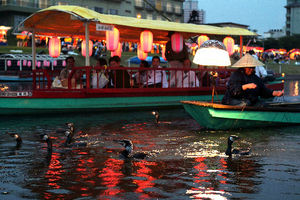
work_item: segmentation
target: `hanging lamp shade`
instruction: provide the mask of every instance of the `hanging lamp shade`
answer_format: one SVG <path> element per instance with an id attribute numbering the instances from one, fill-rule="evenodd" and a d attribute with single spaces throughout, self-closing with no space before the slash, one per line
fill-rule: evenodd
<path id="1" fill-rule="evenodd" d="M 200 47 L 205 41 L 209 40 L 209 37 L 206 35 L 200 35 L 198 38 L 198 47 Z"/>
<path id="2" fill-rule="evenodd" d="M 60 39 L 59 39 L 55 37 L 56 38 L 51 38 L 49 41 L 49 47 L 48 45 L 49 54 L 51 57 L 56 58 L 60 56 L 61 50 L 61 44 Z"/>
<path id="3" fill-rule="evenodd" d="M 117 56 L 121 57 L 122 51 L 122 46 L 120 42 L 118 45 L 118 47 L 115 51 L 111 51 L 111 57 L 116 56 Z"/>
<path id="4" fill-rule="evenodd" d="M 81 44 L 81 52 L 82 56 L 86 57 L 86 40 L 83 40 Z M 89 56 L 93 55 L 92 54 L 92 52 L 93 44 L 91 40 L 89 40 Z"/>
<path id="5" fill-rule="evenodd" d="M 108 50 L 113 51 L 117 49 L 118 48 L 119 40 L 119 30 L 116 28 L 114 28 L 113 31 L 106 31 L 106 45 Z"/>
<path id="6" fill-rule="evenodd" d="M 235 46 L 234 39 L 231 37 L 225 37 L 223 41 L 224 44 L 230 56 L 231 55 L 234 53 L 234 44 Z"/>
<path id="7" fill-rule="evenodd" d="M 177 53 L 181 52 L 183 48 L 183 37 L 182 35 L 178 33 L 174 33 L 171 37 L 171 40 L 172 50 Z"/>
<path id="8" fill-rule="evenodd" d="M 144 31 L 140 34 L 140 40 L 141 50 L 146 53 L 147 53 L 151 52 L 153 43 L 153 35 L 151 31 L 146 31 L 148 30 Z"/>
<path id="9" fill-rule="evenodd" d="M 146 59 L 148 55 L 148 53 L 143 51 L 141 48 L 141 45 L 138 45 L 137 54 L 138 58 L 141 60 L 146 60 Z"/>
<path id="10" fill-rule="evenodd" d="M 7 67 L 11 67 L 12 63 L 12 61 L 11 60 L 7 60 Z"/>

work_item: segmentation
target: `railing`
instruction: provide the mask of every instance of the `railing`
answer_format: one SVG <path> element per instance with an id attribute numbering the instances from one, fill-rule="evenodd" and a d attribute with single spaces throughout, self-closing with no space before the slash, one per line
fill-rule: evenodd
<path id="1" fill-rule="evenodd" d="M 172 68 L 148 68 L 126 67 L 110 68 L 112 67 L 74 67 L 70 72 L 67 80 L 58 80 L 59 74 L 59 70 L 53 70 L 39 69 L 33 71 L 33 86 L 34 90 L 81 90 L 89 89 L 96 90 L 102 89 L 101 91 L 108 89 L 129 89 L 141 88 L 146 89 L 155 88 L 159 89 L 174 88 L 178 89 L 183 88 L 193 88 L 212 87 L 213 81 L 217 87 L 225 87 L 232 71 L 232 69 L 191 69 L 187 70 L 183 68 L 182 69 Z M 59 81 L 58 85 L 53 83 L 54 80 Z M 217 72 L 218 76 L 213 77 L 214 72 Z"/>

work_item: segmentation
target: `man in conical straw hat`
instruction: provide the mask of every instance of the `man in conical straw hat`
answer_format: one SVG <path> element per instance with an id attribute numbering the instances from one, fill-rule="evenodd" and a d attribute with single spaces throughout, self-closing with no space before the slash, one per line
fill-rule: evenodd
<path id="1" fill-rule="evenodd" d="M 259 101 L 259 97 L 268 98 L 276 96 L 283 96 L 283 91 L 274 91 L 266 87 L 263 82 L 259 77 L 255 75 L 255 67 L 264 65 L 263 63 L 257 60 L 249 54 L 247 54 L 244 56 L 231 67 L 239 68 L 232 74 L 228 83 L 226 92 L 222 100 L 222 103 L 228 105 L 250 106 L 259 105 L 263 104 Z"/>

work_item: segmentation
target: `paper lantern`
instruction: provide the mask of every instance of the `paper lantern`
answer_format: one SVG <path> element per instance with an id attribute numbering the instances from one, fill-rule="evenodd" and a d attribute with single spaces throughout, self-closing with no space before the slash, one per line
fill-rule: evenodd
<path id="1" fill-rule="evenodd" d="M 174 33 L 171 37 L 171 40 L 172 50 L 177 53 L 181 52 L 183 48 L 183 37 L 182 35 L 178 33 Z"/>
<path id="2" fill-rule="evenodd" d="M 206 35 L 202 35 L 198 37 L 198 47 L 200 47 L 205 41 L 209 40 L 209 37 Z"/>
<path id="3" fill-rule="evenodd" d="M 23 60 L 22 66 L 26 66 L 27 64 L 27 60 Z"/>
<path id="4" fill-rule="evenodd" d="M 64 66 L 66 66 L 66 61 L 64 59 L 62 62 L 62 66 L 66 67 Z"/>
<path id="5" fill-rule="evenodd" d="M 11 67 L 12 63 L 11 60 L 7 60 L 7 67 Z"/>
<path id="6" fill-rule="evenodd" d="M 21 61 L 19 59 L 17 62 L 17 66 L 20 66 L 21 65 Z"/>
<path id="7" fill-rule="evenodd" d="M 47 60 L 43 60 L 43 66 L 48 66 L 48 61 Z"/>
<path id="8" fill-rule="evenodd" d="M 113 31 L 106 31 L 106 46 L 108 50 L 113 51 L 117 49 L 118 48 L 119 40 L 119 30 L 116 28 L 114 28 Z"/>
<path id="9" fill-rule="evenodd" d="M 60 56 L 61 48 L 61 44 L 60 39 L 59 39 L 55 37 L 56 38 L 51 38 L 49 41 L 49 45 L 48 49 L 49 51 L 49 55 L 54 58 L 56 58 Z"/>
<path id="10" fill-rule="evenodd" d="M 38 61 L 37 60 L 36 65 L 39 69 L 41 67 L 41 63 L 42 62 Z"/>
<path id="11" fill-rule="evenodd" d="M 140 36 L 140 40 L 141 50 L 146 53 L 148 53 L 152 50 L 153 40 L 153 36 L 152 32 L 145 30 L 147 31 L 143 31 Z"/>
<path id="12" fill-rule="evenodd" d="M 31 67 L 31 61 L 28 61 L 27 64 L 28 67 Z"/>
<path id="13" fill-rule="evenodd" d="M 234 53 L 234 48 L 235 42 L 234 44 L 234 39 L 230 37 L 225 37 L 227 38 L 224 38 L 223 42 L 230 56 L 231 55 Z"/>
<path id="14" fill-rule="evenodd" d="M 122 50 L 122 46 L 120 42 L 118 46 L 118 47 L 115 51 L 111 51 L 111 57 L 116 56 L 122 57 L 121 56 Z"/>
<path id="15" fill-rule="evenodd" d="M 137 54 L 139 59 L 142 60 L 146 60 L 146 59 L 148 55 L 148 53 L 143 51 L 141 48 L 141 45 L 138 45 Z"/>
<path id="16" fill-rule="evenodd" d="M 57 60 L 54 60 L 53 62 L 53 66 L 57 66 Z"/>
<path id="17" fill-rule="evenodd" d="M 82 56 L 84 56 L 85 58 L 86 54 L 86 40 L 83 40 L 81 44 L 81 52 Z M 89 56 L 93 55 L 92 54 L 93 43 L 90 39 L 89 41 Z"/>

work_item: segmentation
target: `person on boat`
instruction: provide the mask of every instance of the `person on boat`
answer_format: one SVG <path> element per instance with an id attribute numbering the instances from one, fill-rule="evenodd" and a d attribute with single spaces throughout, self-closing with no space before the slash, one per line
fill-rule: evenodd
<path id="1" fill-rule="evenodd" d="M 153 70 L 148 71 L 148 78 L 146 82 L 144 83 L 144 87 L 153 88 L 166 88 L 168 87 L 168 83 L 166 73 L 164 70 L 157 70 L 163 67 L 160 66 L 160 60 L 159 56 L 153 56 L 152 61 L 152 68 Z"/>
<path id="2" fill-rule="evenodd" d="M 109 81 L 105 74 L 104 70 L 94 70 L 92 76 L 92 87 L 95 88 L 104 88 L 107 84 Z M 98 58 L 96 63 L 96 67 L 105 67 L 105 70 L 107 67 L 107 63 L 106 59 L 102 58 Z"/>
<path id="3" fill-rule="evenodd" d="M 147 79 L 148 73 L 151 71 L 147 70 L 143 70 L 141 71 L 137 71 L 139 72 L 135 73 L 135 79 L 136 83 L 138 86 L 139 87 L 144 87 L 144 84 L 147 83 Z M 139 67 L 142 68 L 149 68 L 150 66 L 147 61 L 143 60 L 142 60 Z"/>
<path id="4" fill-rule="evenodd" d="M 192 87 L 199 87 L 199 81 L 197 76 L 196 75 L 195 71 L 191 71 L 191 63 L 190 59 L 185 59 L 183 62 L 183 68 L 187 70 L 181 71 L 177 71 L 175 76 L 172 77 L 170 81 L 170 83 L 171 87 L 175 87 L 180 88 L 185 87 L 183 88 Z"/>
<path id="5" fill-rule="evenodd" d="M 60 80 L 63 87 L 68 87 L 68 78 L 71 73 L 73 68 L 75 65 L 75 60 L 73 56 L 68 56 L 70 57 L 67 57 L 65 61 L 66 61 L 66 66 L 65 68 L 61 70 L 59 77 L 59 81 Z M 76 71 L 71 80 L 72 82 L 72 86 L 75 86 L 75 82 L 79 83 L 80 79 L 80 71 Z"/>
<path id="6" fill-rule="evenodd" d="M 268 74 L 266 70 L 263 66 L 256 66 L 255 69 L 255 74 L 262 79 L 265 80 L 265 78 L 266 78 Z M 255 59 L 259 60 L 257 55 L 255 54 L 254 50 L 249 50 L 249 54 L 253 56 Z"/>
<path id="7" fill-rule="evenodd" d="M 259 77 L 255 75 L 255 67 L 263 64 L 247 53 L 247 54 L 234 64 L 232 67 L 238 68 L 230 77 L 229 81 L 227 84 L 227 89 L 225 94 L 222 100 L 222 104 L 229 105 L 248 106 L 252 106 L 263 105 L 263 101 L 260 101 L 259 97 L 268 98 L 278 96 L 282 96 L 285 91 L 274 91 L 266 87 L 263 82 Z"/>
<path id="8" fill-rule="evenodd" d="M 119 69 L 114 69 L 109 72 L 109 87 L 112 88 L 130 88 L 130 76 L 129 74 L 121 64 L 121 60 L 119 56 L 114 56 L 109 59 L 109 66 L 114 68 L 118 68 Z M 124 70 L 122 69 L 119 68 L 124 68 Z"/>

